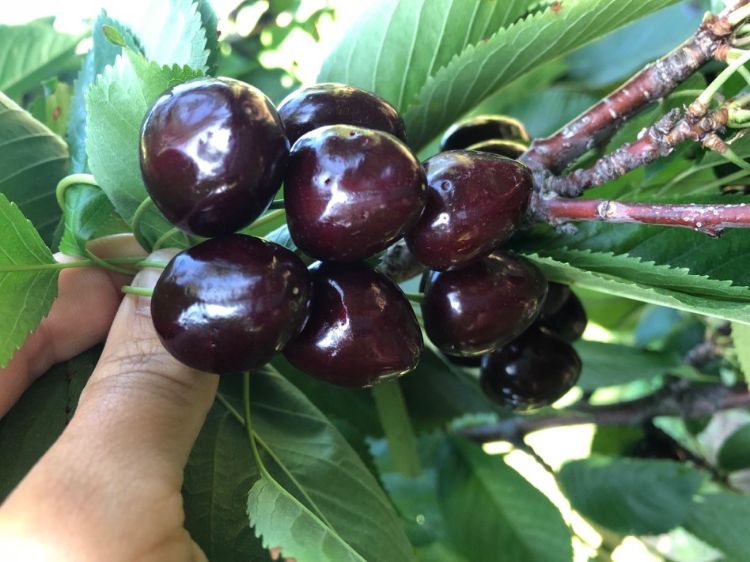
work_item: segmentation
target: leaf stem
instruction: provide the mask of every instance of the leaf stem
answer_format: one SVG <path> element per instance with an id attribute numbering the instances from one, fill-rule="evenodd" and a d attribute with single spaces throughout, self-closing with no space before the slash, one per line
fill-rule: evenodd
<path id="1" fill-rule="evenodd" d="M 72 174 L 65 177 L 56 185 L 56 198 L 60 209 L 65 210 L 65 194 L 71 186 L 84 184 L 99 187 L 93 175 L 89 174 L 79 174 Z"/>
<path id="2" fill-rule="evenodd" d="M 408 413 L 398 379 L 375 385 L 372 392 L 381 422 L 396 469 L 400 473 L 409 477 L 416 477 L 422 472 L 417 446 L 417 440 Z"/>
<path id="3" fill-rule="evenodd" d="M 59 262 L 40 264 L 22 264 L 0 265 L 0 274 L 8 273 L 54 270 L 61 270 L 70 268 L 93 267 L 99 264 L 90 259 L 82 259 L 77 261 L 67 262 Z M 146 260 L 141 256 L 135 256 L 131 257 L 126 257 L 107 259 L 97 258 L 110 265 L 117 264 L 133 264 L 140 268 L 147 267 L 155 267 L 164 268 L 166 264 L 159 262 L 154 262 Z M 127 271 L 129 275 L 133 272 Z"/>

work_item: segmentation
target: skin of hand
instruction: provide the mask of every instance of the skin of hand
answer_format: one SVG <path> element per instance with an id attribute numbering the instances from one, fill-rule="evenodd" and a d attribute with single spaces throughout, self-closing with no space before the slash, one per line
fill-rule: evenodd
<path id="1" fill-rule="evenodd" d="M 84 390 L 72 420 L 56 441 L 0 507 L 0 560 L 36 562 L 203 561 L 207 558 L 185 530 L 181 490 L 183 471 L 189 453 L 215 397 L 219 377 L 193 370 L 174 360 L 161 346 L 150 319 L 149 299 L 127 294 L 123 299 L 120 288 L 129 278 L 91 268 L 76 268 L 61 271 L 58 296 L 48 316 L 5 369 L 0 369 L 0 417 L 8 410 L 30 383 L 55 363 L 69 359 L 107 337 L 103 354 Z M 144 254 L 130 236 L 100 240 L 93 249 L 101 258 Z M 134 286 L 154 287 L 161 271 L 145 268 L 131 281 Z M 177 252 L 161 250 L 150 258 L 166 262 Z"/>

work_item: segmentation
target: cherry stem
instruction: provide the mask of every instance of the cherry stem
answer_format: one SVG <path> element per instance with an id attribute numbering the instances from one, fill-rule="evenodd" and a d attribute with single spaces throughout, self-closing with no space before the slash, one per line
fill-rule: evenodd
<path id="1" fill-rule="evenodd" d="M 121 287 L 121 291 L 126 294 L 128 294 L 145 297 L 152 297 L 154 290 L 151 288 L 138 287 L 126 285 Z"/>
<path id="2" fill-rule="evenodd" d="M 461 435 L 479 442 L 502 441 L 516 442 L 527 434 L 544 429 L 585 424 L 639 426 L 655 417 L 666 416 L 693 419 L 704 417 L 723 410 L 748 407 L 750 403 L 750 392 L 746 386 L 731 387 L 720 385 L 699 384 L 688 386 L 667 384 L 660 390 L 646 397 L 610 405 L 596 406 L 584 406 L 555 414 L 510 417 L 491 424 L 465 428 L 458 431 Z"/>
<path id="3" fill-rule="evenodd" d="M 614 223 L 635 223 L 689 228 L 714 237 L 719 235 L 725 228 L 750 228 L 750 205 L 742 204 L 727 204 L 723 205 L 631 203 L 611 200 L 591 199 L 571 199 L 554 197 L 550 199 L 538 200 L 537 210 L 550 224 L 558 224 L 570 221 L 596 221 Z"/>
<path id="4" fill-rule="evenodd" d="M 132 218 L 132 226 L 133 234 L 140 245 L 146 250 L 150 250 L 150 244 L 142 232 L 142 226 L 143 220 L 146 214 L 154 205 L 153 201 L 150 197 L 146 197 L 138 206 Z"/>
<path id="5" fill-rule="evenodd" d="M 394 465 L 397 471 L 405 476 L 413 478 L 419 476 L 422 471 L 417 445 L 417 441 L 398 379 L 396 379 L 375 385 L 372 389 L 372 393 Z"/>
<path id="6" fill-rule="evenodd" d="M 76 185 L 90 185 L 98 188 L 99 187 L 93 175 L 89 174 L 72 174 L 65 177 L 57 184 L 56 191 L 56 198 L 60 209 L 65 210 L 65 195 L 68 189 Z"/>

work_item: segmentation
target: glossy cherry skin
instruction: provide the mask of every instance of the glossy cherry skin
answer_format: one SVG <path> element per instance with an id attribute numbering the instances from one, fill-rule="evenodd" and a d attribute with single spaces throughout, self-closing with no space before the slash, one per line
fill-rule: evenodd
<path id="1" fill-rule="evenodd" d="M 428 282 L 421 307 L 426 334 L 439 349 L 448 355 L 475 356 L 483 354 L 510 341 L 530 326 L 537 316 L 546 293 L 547 283 L 543 274 L 535 265 L 522 257 L 496 252 L 480 261 L 462 269 L 444 272 L 433 272 Z"/>
<path id="2" fill-rule="evenodd" d="M 165 269 L 155 287 L 151 303 L 153 323 L 164 346 L 178 360 L 195 369 L 222 374 L 251 370 L 264 364 L 292 338 L 300 332 L 308 315 L 312 284 L 310 274 L 302 261 L 293 253 L 281 246 L 252 237 L 236 234 L 206 241 L 175 256 Z"/>
<path id="3" fill-rule="evenodd" d="M 466 151 L 450 151 L 437 154 L 425 162 L 428 190 L 427 206 L 417 224 L 406 236 L 407 245 L 418 260 L 431 269 L 442 270 L 463 266 L 490 252 L 507 239 L 517 230 L 527 209 L 532 190 L 532 180 L 530 170 L 519 162 L 489 153 Z"/>
<path id="4" fill-rule="evenodd" d="M 549 282 L 547 294 L 540 313 L 540 319 L 554 314 L 559 311 L 571 295 L 571 289 L 566 285 L 554 282 Z"/>
<path id="5" fill-rule="evenodd" d="M 527 331 L 517 339 L 487 355 L 483 359 L 480 380 L 480 384 L 486 395 L 495 401 L 505 406 L 516 409 L 530 409 L 552 404 L 570 390 L 576 383 L 580 375 L 581 361 L 576 351 L 571 345 L 543 329 L 535 329 Z"/>
<path id="6" fill-rule="evenodd" d="M 393 136 L 383 132 L 343 125 L 319 128 L 302 136 L 292 147 L 285 182 L 285 204 L 290 234 L 299 248 L 309 255 L 324 260 L 359 261 L 387 248 L 415 224 L 423 211 L 426 199 L 426 188 L 423 168 L 406 146 Z"/>
<path id="7" fill-rule="evenodd" d="M 540 326 L 545 328 L 567 342 L 572 343 L 580 339 L 586 328 L 588 321 L 585 310 L 580 300 L 574 293 L 570 292 L 568 297 L 564 302 L 561 307 L 552 313 L 545 313 L 543 309 L 537 322 Z"/>
<path id="8" fill-rule="evenodd" d="M 345 264 L 328 262 L 311 266 L 314 285 L 310 317 L 300 336 L 287 345 L 283 353 L 293 365 L 309 375 L 328 382 L 347 387 L 366 387 L 409 372 L 416 367 L 423 347 L 422 335 L 411 305 L 397 286 L 384 276 L 361 264 Z"/>
<path id="9" fill-rule="evenodd" d="M 334 83 L 321 83 L 292 92 L 279 104 L 279 113 L 283 121 L 290 143 L 294 143 L 300 137 L 306 133 L 322 126 L 344 124 L 388 132 L 406 143 L 405 126 L 396 109 L 385 100 L 373 93 L 355 87 Z"/>
<path id="10" fill-rule="evenodd" d="M 174 87 L 158 98 L 147 114 L 142 126 L 140 148 L 140 160 L 143 179 L 150 197 L 168 220 L 188 233 L 209 237 L 229 234 L 248 225 L 266 209 L 280 186 L 289 148 L 282 124 L 272 103 L 260 90 L 242 82 L 227 78 L 201 78 Z"/>
<path id="11" fill-rule="evenodd" d="M 464 149 L 481 142 L 493 140 L 503 140 L 520 141 L 527 144 L 530 139 L 527 131 L 521 122 L 511 117 L 499 115 L 480 115 L 456 123 L 447 130 L 441 140 L 440 147 L 441 151 Z"/>
<path id="12" fill-rule="evenodd" d="M 517 159 L 527 150 L 527 146 L 516 141 L 504 140 L 487 140 L 467 147 L 468 150 L 492 153 L 512 159 Z"/>

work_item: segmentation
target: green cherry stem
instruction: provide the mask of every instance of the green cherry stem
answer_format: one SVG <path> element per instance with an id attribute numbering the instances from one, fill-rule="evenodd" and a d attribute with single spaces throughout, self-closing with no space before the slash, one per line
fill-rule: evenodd
<path id="1" fill-rule="evenodd" d="M 145 297 L 151 297 L 153 294 L 153 289 L 149 288 L 137 287 L 129 285 L 126 285 L 121 288 L 122 293 L 129 294 Z"/>
<path id="2" fill-rule="evenodd" d="M 182 231 L 177 227 L 175 227 L 162 234 L 153 245 L 152 250 L 155 251 L 161 249 L 168 240 L 174 236 L 178 235 Z"/>
<path id="3" fill-rule="evenodd" d="M 56 186 L 56 197 L 59 207 L 64 210 L 65 208 L 65 196 L 66 192 L 70 187 L 83 184 L 99 187 L 93 175 L 89 174 L 72 174 L 63 178 Z"/>
<path id="4" fill-rule="evenodd" d="M 417 446 L 417 441 L 406 406 L 399 380 L 397 379 L 376 385 L 372 389 L 372 393 L 389 448 L 392 457 L 397 471 L 408 477 L 417 477 L 422 471 Z"/>
<path id="5" fill-rule="evenodd" d="M 419 304 L 423 302 L 424 296 L 422 293 L 418 293 L 404 292 L 404 294 L 409 301 Z"/>
<path id="6" fill-rule="evenodd" d="M 146 197 L 140 204 L 133 215 L 132 222 L 132 228 L 135 238 L 144 249 L 150 250 L 148 241 L 143 234 L 141 228 L 144 216 L 154 205 L 152 200 L 150 197 Z"/>
<path id="7" fill-rule="evenodd" d="M 253 457 L 262 476 L 273 479 L 267 470 L 260 456 L 252 426 L 250 391 L 250 373 L 246 371 L 243 375 L 243 412 L 244 424 L 248 440 L 252 453 Z"/>
<path id="8" fill-rule="evenodd" d="M 87 247 L 85 250 L 86 257 L 91 260 L 92 263 L 102 268 L 113 272 L 131 276 L 135 273 L 131 270 L 119 267 L 97 256 L 90 250 Z"/>

